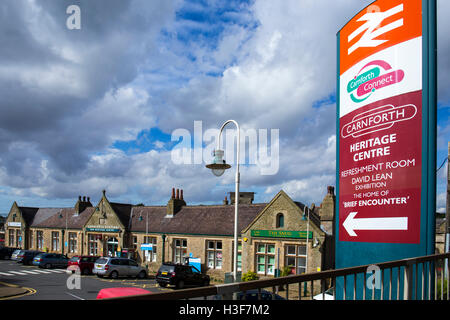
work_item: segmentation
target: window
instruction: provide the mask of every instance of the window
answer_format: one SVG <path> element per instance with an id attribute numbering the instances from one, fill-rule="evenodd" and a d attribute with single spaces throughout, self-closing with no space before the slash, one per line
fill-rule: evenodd
<path id="1" fill-rule="evenodd" d="M 242 271 L 242 245 L 241 241 L 238 241 L 238 246 L 237 263 L 237 271 Z M 234 268 L 234 240 L 232 243 L 233 246 L 232 249 L 233 254 L 232 259 L 233 263 L 231 267 Z"/>
<path id="2" fill-rule="evenodd" d="M 256 259 L 257 273 L 265 275 L 274 275 L 275 255 L 275 244 L 263 243 L 256 243 Z"/>
<path id="3" fill-rule="evenodd" d="M 77 251 L 77 234 L 72 232 L 70 232 L 69 235 L 69 252 L 72 253 L 78 252 Z"/>
<path id="4" fill-rule="evenodd" d="M 294 274 L 301 274 L 306 272 L 306 258 L 307 260 L 306 251 L 306 246 L 304 245 L 287 245 L 286 248 L 285 260 L 285 264 L 286 266 L 290 266 L 292 267 L 292 271 L 290 271 Z"/>
<path id="5" fill-rule="evenodd" d="M 31 250 L 34 246 L 34 238 L 35 234 L 33 230 L 31 230 L 29 234 L 30 234 L 29 244 L 29 248 L 31 248 Z"/>
<path id="6" fill-rule="evenodd" d="M 131 266 L 138 267 L 138 265 L 135 261 L 129 260 L 129 265 Z"/>
<path id="7" fill-rule="evenodd" d="M 88 239 L 88 249 L 89 255 L 93 256 L 97 256 L 98 254 L 97 240 L 95 235 L 91 234 L 89 234 Z"/>
<path id="8" fill-rule="evenodd" d="M 16 235 L 17 247 L 22 247 L 22 233 L 20 229 L 17 229 L 16 231 Z"/>
<path id="9" fill-rule="evenodd" d="M 9 231 L 9 246 L 14 247 L 16 247 L 15 242 L 14 244 L 15 236 L 15 230 L 11 229 Z"/>
<path id="10" fill-rule="evenodd" d="M 208 240 L 207 243 L 206 249 L 207 263 L 208 268 L 217 269 L 221 269 L 222 267 L 222 241 L 212 241 Z"/>
<path id="11" fill-rule="evenodd" d="M 184 263 L 183 259 L 182 258 L 187 255 L 187 240 L 185 239 L 174 239 L 174 255 L 173 259 L 175 263 Z"/>
<path id="12" fill-rule="evenodd" d="M 43 236 L 43 231 L 36 231 L 37 245 L 37 249 L 38 249 L 42 250 L 43 248 L 44 237 Z"/>
<path id="13" fill-rule="evenodd" d="M 133 247 L 136 251 L 137 247 L 137 243 L 138 241 L 137 240 L 137 236 L 134 236 L 132 237 L 133 241 Z"/>
<path id="14" fill-rule="evenodd" d="M 284 215 L 282 213 L 278 213 L 276 217 L 276 228 L 283 228 L 284 226 Z"/>
<path id="15" fill-rule="evenodd" d="M 52 244 L 52 251 L 58 251 L 60 250 L 59 243 L 59 232 L 53 232 L 55 231 L 51 232 Z"/>
<path id="16" fill-rule="evenodd" d="M 157 238 L 155 237 L 144 236 L 144 243 L 147 244 L 152 244 L 152 250 L 143 250 L 144 256 L 145 261 L 150 262 L 156 262 L 157 256 Z"/>

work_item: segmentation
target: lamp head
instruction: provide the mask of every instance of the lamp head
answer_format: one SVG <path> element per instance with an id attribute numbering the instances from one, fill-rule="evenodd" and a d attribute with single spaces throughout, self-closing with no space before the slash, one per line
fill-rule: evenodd
<path id="1" fill-rule="evenodd" d="M 214 150 L 213 153 L 214 159 L 212 164 L 209 164 L 205 166 L 210 169 L 211 169 L 213 174 L 218 177 L 222 175 L 226 169 L 232 168 L 231 167 L 228 163 L 227 165 L 224 159 L 223 161 L 224 151 L 222 150 Z"/>

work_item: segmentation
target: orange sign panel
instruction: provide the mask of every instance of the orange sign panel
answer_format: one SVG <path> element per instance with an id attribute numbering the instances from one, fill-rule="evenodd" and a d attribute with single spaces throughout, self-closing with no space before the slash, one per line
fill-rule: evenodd
<path id="1" fill-rule="evenodd" d="M 340 32 L 340 73 L 341 75 L 353 65 L 379 51 L 411 39 L 422 36 L 422 0 L 378 0 L 359 13 L 344 26 Z"/>

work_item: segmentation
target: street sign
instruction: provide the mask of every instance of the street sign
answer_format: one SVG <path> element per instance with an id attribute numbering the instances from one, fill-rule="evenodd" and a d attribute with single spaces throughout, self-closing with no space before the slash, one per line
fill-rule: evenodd
<path id="1" fill-rule="evenodd" d="M 434 253 L 434 242 L 436 121 L 436 0 L 377 0 L 354 16 L 337 34 L 338 49 L 337 88 L 337 173 L 336 252 L 335 267 L 340 268 L 381 262 Z"/>
<path id="2" fill-rule="evenodd" d="M 145 243 L 141 244 L 141 250 L 147 250 L 152 251 L 153 249 L 153 244 L 151 243 Z"/>

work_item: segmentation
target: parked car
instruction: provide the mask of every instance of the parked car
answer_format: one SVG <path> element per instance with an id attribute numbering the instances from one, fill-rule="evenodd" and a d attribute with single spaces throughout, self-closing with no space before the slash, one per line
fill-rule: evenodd
<path id="1" fill-rule="evenodd" d="M 12 254 L 10 258 L 11 260 L 16 261 L 17 261 L 18 257 L 24 250 L 22 249 L 16 249 Z"/>
<path id="2" fill-rule="evenodd" d="M 5 259 L 3 260 L 10 259 L 13 253 L 17 250 L 19 249 L 15 248 L 7 247 L 4 247 L 0 248 L 0 259 Z"/>
<path id="3" fill-rule="evenodd" d="M 102 257 L 97 259 L 94 265 L 92 272 L 99 277 L 110 277 L 116 279 L 119 277 L 130 277 L 128 276 L 136 277 L 142 279 L 147 277 L 147 272 L 145 268 L 141 266 L 135 261 L 131 259 L 126 258 L 108 257 Z"/>
<path id="4" fill-rule="evenodd" d="M 202 274 L 198 269 L 193 266 L 187 265 L 178 264 L 166 262 L 161 265 L 156 275 L 156 280 L 158 284 L 162 287 L 166 287 L 168 285 L 174 285 L 178 288 L 183 288 L 186 286 L 209 286 L 210 281 L 210 277 L 206 274 Z"/>
<path id="5" fill-rule="evenodd" d="M 96 298 L 97 299 L 102 299 L 118 297 L 129 296 L 140 295 L 153 293 L 149 291 L 141 288 L 131 287 L 122 287 L 120 288 L 105 288 L 100 290 Z"/>
<path id="6" fill-rule="evenodd" d="M 68 257 L 62 254 L 52 253 L 42 253 L 35 256 L 32 264 L 41 268 L 47 268 L 47 269 L 55 267 L 64 268 L 66 268 L 68 264 Z"/>
<path id="7" fill-rule="evenodd" d="M 25 265 L 31 265 L 35 256 L 44 252 L 32 250 L 24 250 L 19 253 L 19 254 L 16 261 L 17 263 L 21 263 Z"/>
<path id="8" fill-rule="evenodd" d="M 78 267 L 81 274 L 85 275 L 92 274 L 92 269 L 93 271 L 95 261 L 101 257 L 98 256 L 74 256 L 68 260 L 68 269 L 72 269 L 71 270 L 73 274 L 75 270 L 72 266 L 76 266 Z"/>

